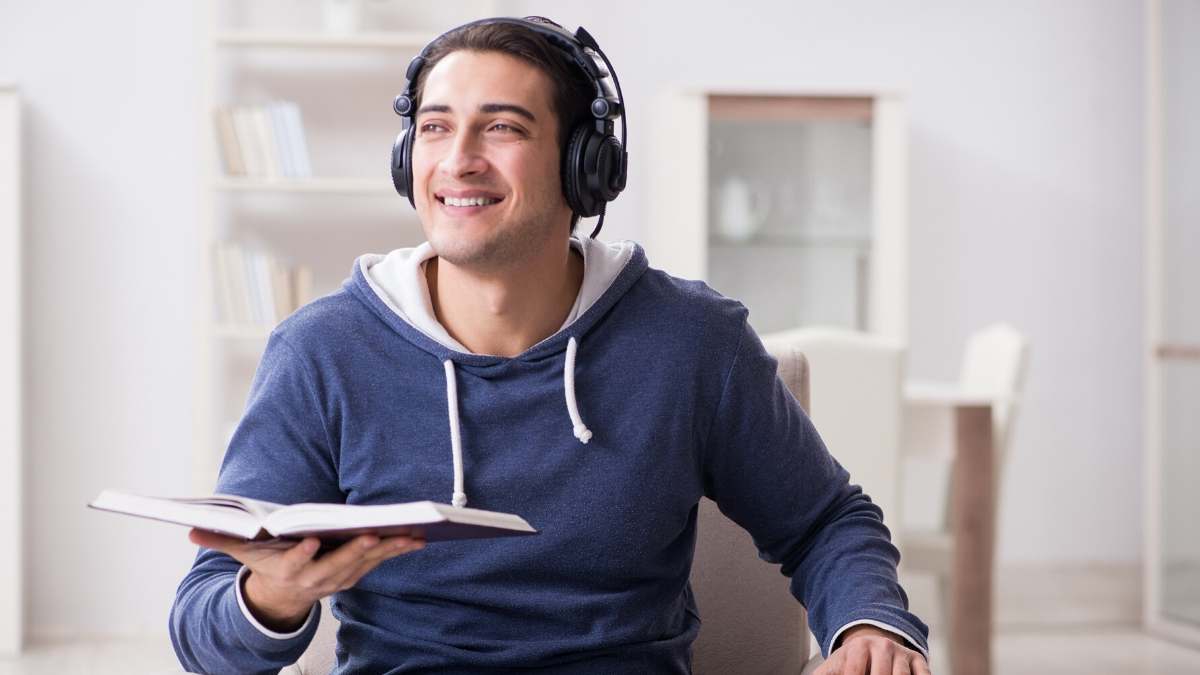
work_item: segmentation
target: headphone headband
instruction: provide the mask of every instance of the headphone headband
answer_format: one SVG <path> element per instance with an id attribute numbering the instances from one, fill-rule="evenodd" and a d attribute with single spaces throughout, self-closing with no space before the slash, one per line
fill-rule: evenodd
<path id="1" fill-rule="evenodd" d="M 416 110 L 414 91 L 417 79 L 427 63 L 430 54 L 446 36 L 474 26 L 500 24 L 514 25 L 533 31 L 566 56 L 596 87 L 590 109 L 595 132 L 588 134 L 577 127 L 569 136 L 568 146 L 564 148 L 563 177 L 564 193 L 573 211 L 580 216 L 601 215 L 592 237 L 596 236 L 603 224 L 605 207 L 625 186 L 627 174 L 627 129 L 619 81 L 608 59 L 591 35 L 580 26 L 574 35 L 548 18 L 533 16 L 524 18 L 496 17 L 471 21 L 443 33 L 426 45 L 407 67 L 405 89 L 393 100 L 394 111 L 406 120 L 405 130 L 393 146 L 392 171 L 395 188 L 415 206 L 412 190 L 411 157 Z M 621 117 L 621 142 L 613 136 L 613 121 Z"/>

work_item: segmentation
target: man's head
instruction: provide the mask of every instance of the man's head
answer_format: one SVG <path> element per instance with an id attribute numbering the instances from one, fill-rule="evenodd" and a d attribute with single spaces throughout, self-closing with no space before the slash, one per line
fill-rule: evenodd
<path id="1" fill-rule="evenodd" d="M 505 68 L 506 73 L 517 77 L 516 83 L 530 85 L 544 97 L 547 104 L 547 113 L 537 120 L 540 141 L 548 134 L 555 144 L 553 149 L 559 160 L 557 173 L 551 179 L 551 186 L 561 194 L 564 190 L 562 172 L 562 157 L 572 129 L 591 120 L 589 106 L 595 96 L 595 85 L 562 50 L 553 46 L 537 31 L 515 22 L 469 24 L 445 33 L 424 50 L 425 62 L 412 84 L 412 95 L 415 110 L 429 109 L 430 103 L 444 108 L 444 103 L 430 100 L 430 79 L 453 68 L 438 68 L 447 59 L 456 56 L 450 66 L 461 66 L 463 61 L 479 59 L 456 58 L 463 53 L 477 55 L 503 55 L 510 61 L 518 61 L 525 68 Z M 414 126 L 413 165 L 426 165 L 421 156 L 421 128 L 419 114 Z M 477 77 L 464 79 L 462 83 L 473 87 L 486 84 Z M 418 175 L 414 172 L 413 179 L 414 205 L 420 191 Z M 578 214 L 570 214 L 567 219 L 570 231 L 574 231 L 578 218 Z M 496 62 L 496 59 L 480 59 L 484 62 Z M 422 222 L 428 213 L 422 210 Z M 498 100 L 481 103 L 503 103 Z M 516 71 L 527 70 L 528 74 Z"/>

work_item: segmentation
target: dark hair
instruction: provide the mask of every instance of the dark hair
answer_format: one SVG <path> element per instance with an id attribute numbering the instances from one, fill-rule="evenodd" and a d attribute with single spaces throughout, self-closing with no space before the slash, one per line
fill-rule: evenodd
<path id="1" fill-rule="evenodd" d="M 562 180 L 562 160 L 570 131 L 583 122 L 591 119 L 590 106 L 595 94 L 595 86 L 571 59 L 534 30 L 516 24 L 504 22 L 500 23 L 469 25 L 443 34 L 427 47 L 426 60 L 413 85 L 414 110 L 420 108 L 425 79 L 434 66 L 448 54 L 458 51 L 498 52 L 518 58 L 540 69 L 552 82 L 551 103 L 557 123 L 557 137 L 560 156 L 560 185 Z M 579 214 L 573 212 L 570 226 L 573 232 L 580 218 Z"/>

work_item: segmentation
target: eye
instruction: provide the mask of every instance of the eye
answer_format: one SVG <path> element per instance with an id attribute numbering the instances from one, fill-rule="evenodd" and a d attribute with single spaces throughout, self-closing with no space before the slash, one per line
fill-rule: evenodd
<path id="1" fill-rule="evenodd" d="M 426 122 L 421 124 L 418 128 L 419 133 L 423 135 L 423 134 L 436 132 L 444 130 L 444 128 L 441 124 L 434 122 Z"/>
<path id="2" fill-rule="evenodd" d="M 521 130 L 506 123 L 501 122 L 493 125 L 491 129 L 502 133 L 509 134 L 521 133 Z"/>

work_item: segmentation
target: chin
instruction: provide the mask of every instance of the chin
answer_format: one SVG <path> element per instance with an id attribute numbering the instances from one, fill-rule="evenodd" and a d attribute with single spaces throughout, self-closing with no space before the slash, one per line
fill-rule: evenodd
<path id="1" fill-rule="evenodd" d="M 472 237 L 465 236 L 460 232 L 448 231 L 442 227 L 426 235 L 433 251 L 441 258 L 453 265 L 460 267 L 491 267 L 512 257 L 512 252 L 503 242 L 503 237 L 488 236 Z"/>

